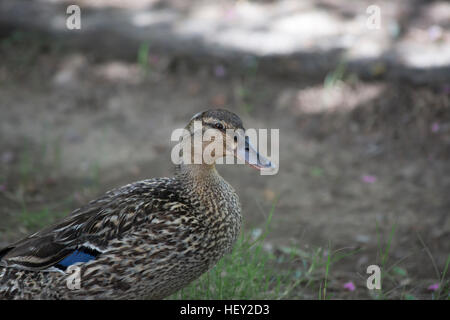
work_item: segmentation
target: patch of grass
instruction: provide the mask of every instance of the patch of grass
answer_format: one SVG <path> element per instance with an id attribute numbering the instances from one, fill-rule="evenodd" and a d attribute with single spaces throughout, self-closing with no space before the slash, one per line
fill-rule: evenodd
<path id="1" fill-rule="evenodd" d="M 28 184 L 32 179 L 32 176 L 35 171 L 35 162 L 31 153 L 29 149 L 27 148 L 26 148 L 21 152 L 19 160 L 19 165 L 18 169 L 20 178 L 20 183 L 24 185 Z"/>
<path id="2" fill-rule="evenodd" d="M 305 297 L 304 291 L 310 292 L 318 289 L 319 299 L 329 299 L 333 297 L 333 293 L 328 292 L 328 284 L 331 279 L 331 267 L 341 260 L 357 253 L 360 249 L 348 248 L 341 248 L 333 251 L 330 243 L 327 249 L 321 248 L 305 251 L 295 247 L 281 247 L 275 254 L 264 249 L 263 241 L 268 234 L 274 208 L 273 207 L 267 221 L 265 230 L 256 240 L 252 240 L 251 232 L 240 237 L 231 253 L 220 260 L 215 267 L 185 288 L 173 295 L 168 299 L 215 299 L 219 300 L 228 299 L 278 299 L 298 297 Z"/>
<path id="3" fill-rule="evenodd" d="M 234 248 L 233 252 L 220 260 L 214 268 L 194 282 L 171 297 L 174 299 L 182 299 L 186 300 L 193 299 L 277 299 L 281 297 L 282 276 L 274 270 L 268 265 L 276 260 L 275 256 L 265 251 L 260 243 L 252 248 L 250 236 L 241 236 Z"/>
<path id="4" fill-rule="evenodd" d="M 343 259 L 357 254 L 360 250 L 359 248 L 346 247 L 333 250 L 330 242 L 327 248 L 319 247 L 311 249 L 306 251 L 296 247 L 280 247 L 282 254 L 278 257 L 283 260 L 286 256 L 290 261 L 289 265 L 295 268 L 295 272 L 293 276 L 296 282 L 296 290 L 295 297 L 300 298 L 317 299 L 321 300 L 330 299 L 335 297 L 336 291 L 330 290 L 330 282 L 334 290 L 336 283 L 335 276 L 332 272 L 336 264 Z"/>
<path id="5" fill-rule="evenodd" d="M 40 210 L 30 211 L 24 207 L 20 214 L 18 217 L 19 223 L 29 231 L 35 231 L 43 228 L 50 225 L 60 218 L 68 214 L 68 211 L 57 212 L 53 212 L 48 208 L 44 208 Z"/>
<path id="6" fill-rule="evenodd" d="M 5 60 L 9 60 L 15 71 L 19 71 L 21 73 L 25 73 L 32 65 L 36 63 L 36 59 L 44 52 L 53 52 L 57 53 L 61 51 L 61 46 L 59 42 L 31 31 L 17 30 L 0 40 L 0 53 Z"/>
<path id="7" fill-rule="evenodd" d="M 194 299 L 215 299 L 219 300 L 230 299 L 280 299 L 286 295 L 293 287 L 292 278 L 288 272 L 282 273 L 273 266 L 277 261 L 276 255 L 264 249 L 263 242 L 268 233 L 276 202 L 276 199 L 267 220 L 265 230 L 256 240 L 253 240 L 251 233 L 241 235 L 234 247 L 232 253 L 222 258 L 214 268 L 189 285 L 170 297 L 169 299 L 181 299 L 185 300 Z"/>
<path id="8" fill-rule="evenodd" d="M 57 204 L 52 206 L 45 206 L 44 208 L 34 207 L 30 210 L 25 200 L 23 194 L 19 194 L 16 200 L 22 209 L 16 216 L 18 223 L 28 231 L 33 232 L 48 226 L 54 223 L 58 220 L 67 215 L 71 211 L 67 209 L 59 209 L 55 210 L 55 208 L 66 207 L 71 200 L 69 199 L 64 200 L 61 204 Z"/>
<path id="9" fill-rule="evenodd" d="M 438 290 L 436 299 L 440 299 L 440 298 L 448 300 L 450 300 L 450 279 L 446 278 L 448 271 L 450 263 L 450 254 L 449 254 L 446 261 L 446 264 L 442 273 L 442 274 L 439 286 L 439 290 Z"/>
<path id="10" fill-rule="evenodd" d="M 381 289 L 370 291 L 372 299 L 397 299 L 414 300 L 418 299 L 417 293 L 417 288 L 426 289 L 422 281 L 419 286 L 410 286 L 416 281 L 406 268 L 399 266 L 403 261 L 411 257 L 413 253 L 393 263 L 388 266 L 389 253 L 392 248 L 392 241 L 396 231 L 396 224 L 392 226 L 384 246 L 381 242 L 381 238 L 378 223 L 377 226 L 377 231 L 378 253 L 377 262 L 380 261 L 381 277 Z M 450 283 L 446 277 L 450 261 L 450 254 L 448 257 L 442 272 L 440 272 L 435 260 L 430 251 L 421 237 L 417 235 L 424 250 L 429 257 L 435 272 L 439 289 L 431 292 L 431 299 L 450 299 L 449 288 Z M 425 298 L 419 292 L 420 299 Z"/>
<path id="11" fill-rule="evenodd" d="M 319 290 L 319 299 L 326 299 L 327 297 L 327 286 L 328 282 L 327 282 L 329 274 L 331 263 L 331 257 L 332 255 L 330 254 L 331 244 L 329 244 L 327 252 L 327 258 L 325 266 L 325 274 L 323 284 L 323 290 L 322 288 L 322 284 L 320 287 L 322 290 Z"/>
<path id="12" fill-rule="evenodd" d="M 344 81 L 344 79 L 347 69 L 347 63 L 343 60 L 339 62 L 339 63 L 334 70 L 329 72 L 326 76 L 324 80 L 324 87 L 326 88 L 330 88 L 335 86 Z"/>
<path id="13" fill-rule="evenodd" d="M 327 73 L 324 80 L 323 85 L 325 89 L 332 88 L 338 86 L 343 83 L 354 84 L 359 81 L 358 77 L 355 73 L 349 72 L 348 67 L 348 63 L 346 60 L 342 59 L 338 64 L 335 69 Z"/>
<path id="14" fill-rule="evenodd" d="M 435 270 L 437 279 L 439 279 L 438 283 L 439 287 L 437 291 L 432 293 L 432 300 L 438 300 L 442 298 L 445 299 L 450 300 L 450 280 L 446 279 L 447 274 L 450 262 L 450 255 L 448 255 L 445 266 L 442 272 L 440 272 L 435 260 L 429 248 L 428 248 L 420 235 L 417 235 L 425 251 L 429 257 L 432 264 Z"/>
<path id="15" fill-rule="evenodd" d="M 380 263 L 381 277 L 381 289 L 371 291 L 371 296 L 375 299 L 387 299 L 392 293 L 397 292 L 397 289 L 402 289 L 402 293 L 401 296 L 406 299 L 414 299 L 414 296 L 406 291 L 406 286 L 402 284 L 402 279 L 406 277 L 407 273 L 406 269 L 402 268 L 397 265 L 402 261 L 392 264 L 389 268 L 387 265 L 389 254 L 392 246 L 392 242 L 396 229 L 395 223 L 391 228 L 388 238 L 385 244 L 383 245 L 378 223 L 379 222 L 375 221 L 376 225 L 377 243 L 378 248 L 377 255 L 377 264 Z M 387 287 L 391 290 L 386 291 Z"/>
<path id="16" fill-rule="evenodd" d="M 249 114 L 253 111 L 253 105 L 251 101 L 251 93 L 246 84 L 245 81 L 239 81 L 234 87 L 234 95 L 236 102 L 238 106 L 244 113 Z"/>
<path id="17" fill-rule="evenodd" d="M 43 134 L 35 144 L 27 140 L 22 140 L 20 149 L 12 149 L 13 157 L 17 157 L 17 160 L 0 168 L 0 176 L 6 185 L 9 192 L 26 192 L 39 190 L 46 182 L 59 176 L 61 172 L 61 167 L 63 155 L 63 151 L 62 144 L 59 137 L 54 138 L 50 140 Z"/>
<path id="18" fill-rule="evenodd" d="M 143 42 L 139 47 L 137 56 L 137 60 L 138 64 L 146 77 L 149 74 L 150 70 L 149 55 L 150 51 L 150 47 L 148 42 Z"/>

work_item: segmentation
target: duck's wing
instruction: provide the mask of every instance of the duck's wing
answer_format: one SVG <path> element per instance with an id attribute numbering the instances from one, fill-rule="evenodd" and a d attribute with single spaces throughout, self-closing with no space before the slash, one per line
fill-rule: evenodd
<path id="1" fill-rule="evenodd" d="M 84 262 L 94 259 L 108 248 L 108 242 L 112 239 L 121 237 L 134 226 L 145 222 L 157 215 L 162 214 L 162 206 L 175 204 L 184 205 L 179 203 L 179 199 L 174 199 L 172 192 L 166 192 L 170 187 L 170 181 L 159 180 L 146 180 L 125 186 L 109 192 L 104 196 L 75 211 L 59 223 L 29 236 L 0 250 L 0 266 L 20 268 L 30 270 L 43 270 L 56 268 L 63 270 L 73 263 Z"/>
<path id="2" fill-rule="evenodd" d="M 87 242 L 79 231 L 84 230 L 91 220 L 96 220 L 95 211 L 90 211 L 79 214 L 70 216 L 60 223 L 31 235 L 8 246 L 0 251 L 0 266 L 13 267 L 30 270 L 42 270 L 55 266 L 61 261 L 79 249 L 83 250 L 83 248 Z M 91 252 L 95 256 L 99 252 Z"/>

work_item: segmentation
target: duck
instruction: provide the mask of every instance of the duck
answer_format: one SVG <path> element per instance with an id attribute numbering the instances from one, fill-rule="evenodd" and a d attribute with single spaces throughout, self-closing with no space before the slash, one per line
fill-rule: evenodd
<path id="1" fill-rule="evenodd" d="M 163 299 L 183 288 L 209 270 L 226 254 L 231 252 L 240 232 L 242 221 L 240 200 L 235 190 L 216 170 L 216 160 L 230 155 L 261 171 L 276 167 L 269 159 L 258 153 L 249 140 L 239 116 L 225 109 L 211 109 L 194 114 L 184 129 L 185 135 L 179 144 L 186 150 L 194 150 L 191 155 L 180 158 L 174 165 L 174 177 L 153 178 L 131 183 L 107 192 L 102 196 L 75 210 L 62 220 L 5 247 L 0 250 L 0 299 Z M 229 141 L 220 152 L 211 153 L 214 161 L 189 161 L 215 140 L 219 144 Z M 216 138 L 210 141 L 201 141 L 201 151 L 194 148 L 193 139 L 184 139 L 195 135 L 199 129 L 202 134 L 209 130 L 213 132 Z M 193 124 L 201 124 L 200 129 Z"/>

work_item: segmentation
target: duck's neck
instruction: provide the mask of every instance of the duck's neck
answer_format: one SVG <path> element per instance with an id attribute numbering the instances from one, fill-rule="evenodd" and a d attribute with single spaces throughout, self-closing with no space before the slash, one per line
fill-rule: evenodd
<path id="1" fill-rule="evenodd" d="M 213 165 L 203 164 L 180 164 L 176 166 L 176 175 L 179 180 L 197 185 L 209 184 L 212 183 L 217 182 L 224 179 L 218 174 L 214 164 Z"/>
<path id="2" fill-rule="evenodd" d="M 229 184 L 223 179 L 217 171 L 214 164 L 213 165 L 203 164 L 181 164 L 176 166 L 176 176 L 179 181 L 185 185 L 187 190 L 192 190 L 197 193 L 197 195 L 204 199 L 205 196 L 210 197 L 216 195 L 218 191 L 226 192 L 229 188 Z"/>

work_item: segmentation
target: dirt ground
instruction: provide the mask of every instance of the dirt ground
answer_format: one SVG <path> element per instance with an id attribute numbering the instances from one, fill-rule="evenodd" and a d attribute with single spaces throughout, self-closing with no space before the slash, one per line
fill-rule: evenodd
<path id="1" fill-rule="evenodd" d="M 214 61 L 193 62 L 181 56 L 150 55 L 148 68 L 131 61 L 107 60 L 90 52 L 69 51 L 42 38 L 22 32 L 2 39 L 0 71 L 0 242 L 5 244 L 38 229 L 110 189 L 136 180 L 172 174 L 170 135 L 173 129 L 183 127 L 194 113 L 213 107 L 226 108 L 240 115 L 248 128 L 280 128 L 280 170 L 276 176 L 262 176 L 247 166 L 221 166 L 217 169 L 236 189 L 241 199 L 246 230 L 263 227 L 274 199 L 278 199 L 267 243 L 267 249 L 278 253 L 288 246 L 308 250 L 318 247 L 340 249 L 361 249 L 357 253 L 336 263 L 330 272 L 330 290 L 336 298 L 367 297 L 366 266 L 380 263 L 380 242 L 384 247 L 389 241 L 389 234 L 395 227 L 388 255 L 387 267 L 399 267 L 407 273 L 396 283 L 416 297 L 430 298 L 429 285 L 438 282 L 450 250 L 450 95 L 448 86 L 418 86 L 388 80 L 362 81 L 348 73 L 329 84 L 306 78 L 300 81 L 261 72 L 257 69 L 237 70 L 225 63 Z M 347 281 L 353 281 L 358 289 L 349 293 L 342 288 Z M 296 295 L 291 298 L 316 297 Z"/>

